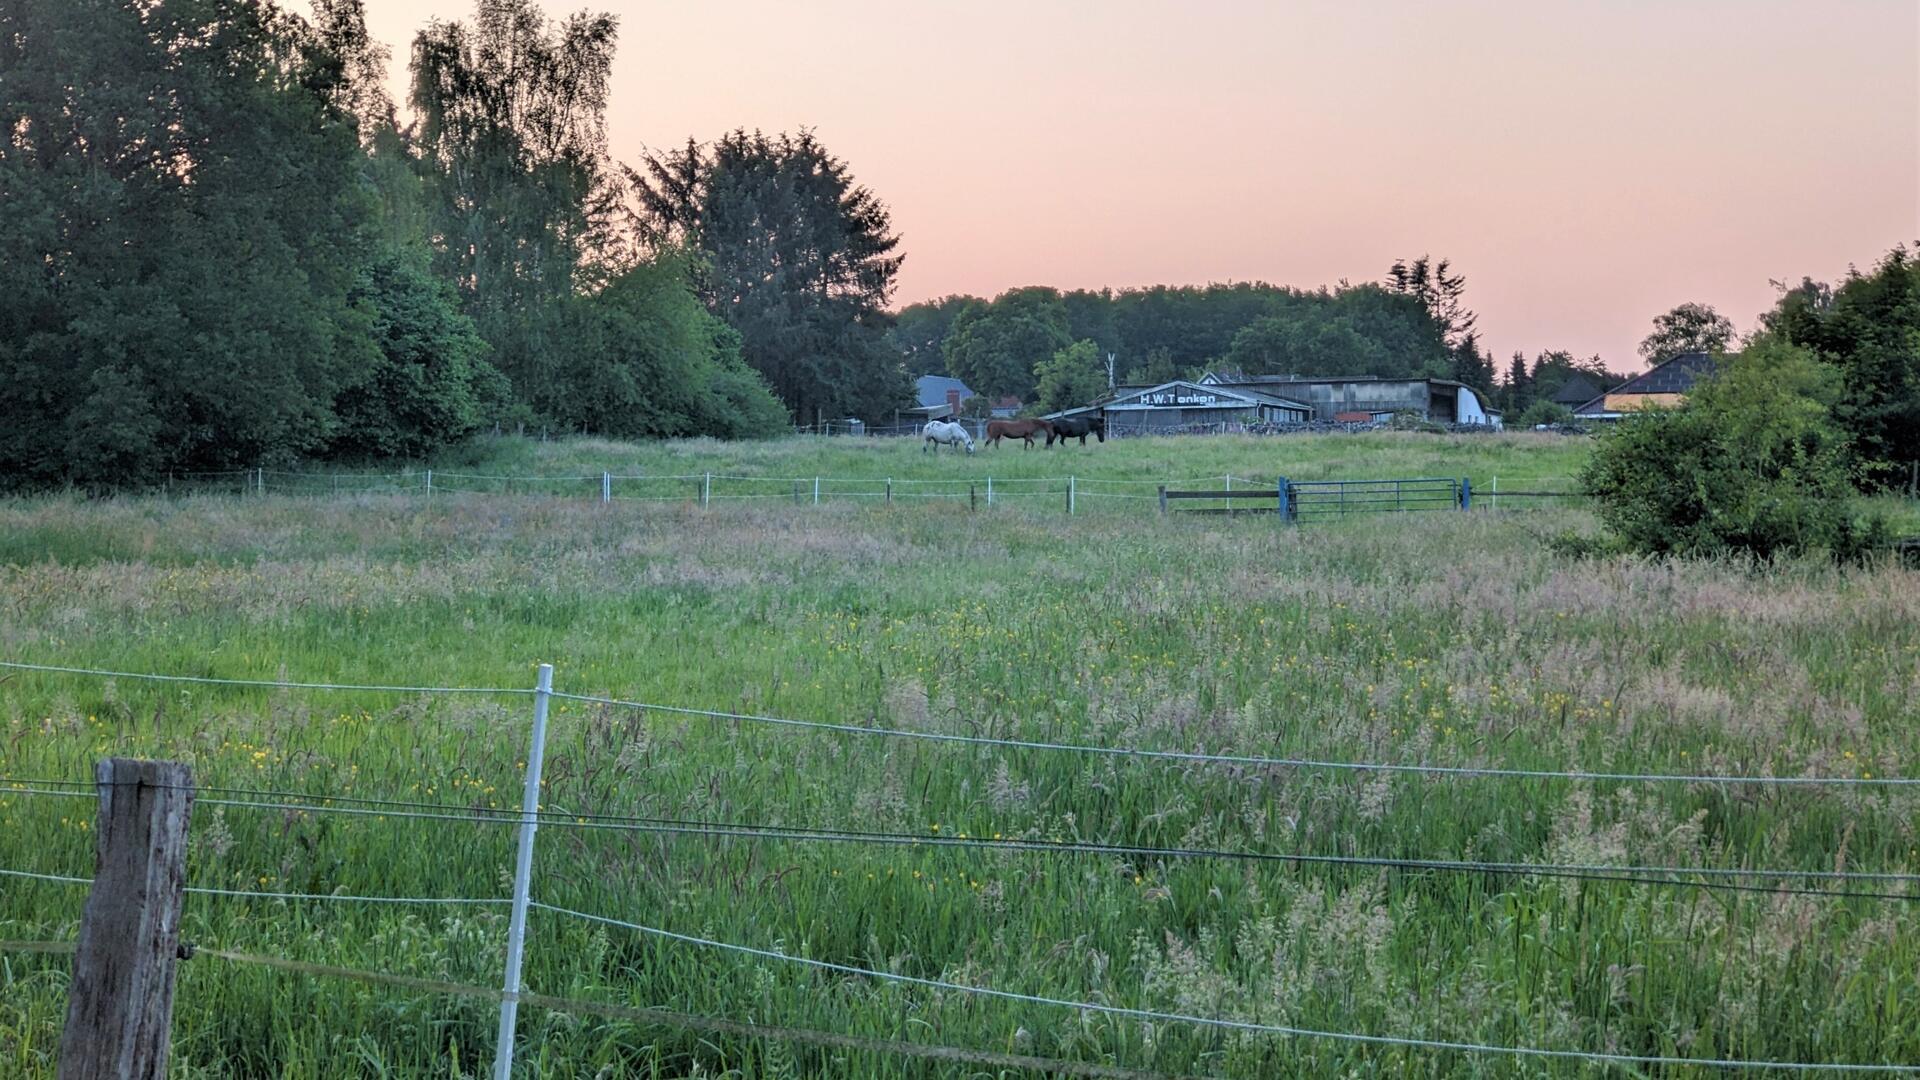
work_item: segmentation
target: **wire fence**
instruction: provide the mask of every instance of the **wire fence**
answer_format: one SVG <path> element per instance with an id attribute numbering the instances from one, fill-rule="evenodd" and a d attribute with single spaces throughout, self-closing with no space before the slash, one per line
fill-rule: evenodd
<path id="1" fill-rule="evenodd" d="M 1154 1075 L 1113 1066 L 895 1039 L 877 1039 L 544 995 L 528 990 L 521 979 L 527 915 L 532 912 L 632 933 L 681 946 L 948 994 L 1246 1035 L 1520 1059 L 1574 1061 L 1642 1067 L 1697 1067 L 1724 1070 L 1853 1073 L 1908 1073 L 1918 1066 L 1902 1064 L 1749 1060 L 1481 1043 L 1410 1035 L 1290 1026 L 1026 992 L 842 963 L 653 925 L 555 903 L 535 895 L 534 844 L 540 827 L 740 839 L 768 843 L 825 843 L 1030 854 L 1373 867 L 1401 871 L 1608 882 L 1647 887 L 1760 893 L 1895 903 L 1920 901 L 1920 874 L 1843 869 L 1508 862 L 1114 844 L 1024 837 L 966 837 L 624 815 L 543 806 L 541 802 L 548 705 L 557 700 L 828 735 L 939 742 L 1029 752 L 1130 758 L 1195 765 L 1417 774 L 1439 779 L 1583 783 L 1904 789 L 1920 785 L 1920 777 L 1879 777 L 1634 773 L 1469 767 L 1408 762 L 1340 761 L 995 738 L 864 726 L 649 703 L 554 690 L 547 664 L 533 688 L 404 686 L 221 678 L 209 675 L 152 674 L 0 660 L 0 668 L 49 677 L 200 683 L 263 691 L 502 695 L 534 698 L 521 809 L 480 808 L 444 802 L 196 784 L 196 802 L 215 806 L 408 820 L 457 821 L 517 829 L 517 860 L 511 896 L 411 896 L 187 887 L 187 894 L 219 902 L 273 900 L 297 903 L 509 907 L 506 974 L 500 990 L 199 946 L 198 954 L 302 974 L 498 1001 L 502 1013 L 494 1076 L 511 1075 L 520 1005 L 700 1031 L 1068 1075 L 1115 1077 Z M 0 794 L 56 798 L 97 798 L 94 783 L 57 777 L 0 777 Z M 86 877 L 5 867 L 0 877 L 67 887 L 90 885 Z M 0 950 L 55 953 L 71 949 L 68 942 L 0 941 Z M 1869 889 L 1820 888 L 1853 883 L 1877 886 Z"/>
<path id="2" fill-rule="evenodd" d="M 776 503 L 813 506 L 835 503 L 962 503 L 975 510 L 999 506 L 1059 508 L 1070 514 L 1103 507 L 1134 510 L 1140 500 L 1161 499 L 1162 490 L 1220 492 L 1243 498 L 1253 492 L 1273 493 L 1290 483 L 1285 478 L 1220 474 L 1211 476 L 1158 479 L 1089 476 L 997 477 L 990 474 L 949 478 L 751 475 L 719 472 L 655 474 L 607 470 L 572 474 L 514 475 L 420 469 L 391 473 L 330 473 L 253 469 L 171 474 L 167 493 L 326 498 L 374 495 L 434 497 L 537 497 L 635 504 L 714 505 Z M 1499 477 L 1493 477 L 1483 507 L 1516 509 L 1578 504 L 1586 498 L 1570 478 L 1529 482 L 1526 489 L 1499 490 Z M 1188 503 L 1183 509 L 1216 511 L 1246 508 L 1229 499 Z M 1294 481 L 1309 489 L 1321 484 L 1400 485 L 1425 481 L 1370 480 L 1366 481 Z M 1366 500 L 1356 499 L 1340 508 L 1358 510 Z"/>

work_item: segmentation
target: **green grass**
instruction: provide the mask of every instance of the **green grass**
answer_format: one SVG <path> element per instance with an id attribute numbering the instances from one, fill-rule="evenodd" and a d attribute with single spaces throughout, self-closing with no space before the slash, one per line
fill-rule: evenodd
<path id="1" fill-rule="evenodd" d="M 1386 516 L 1287 529 L 1266 518 L 1161 517 L 1124 500 L 1072 520 L 1043 503 L 969 512 L 958 501 L 598 505 L 585 497 L 268 497 L 0 503 L 0 657 L 127 670 L 348 682 L 528 686 L 544 661 L 564 689 L 666 704 L 971 734 L 1266 755 L 1554 769 L 1910 775 L 1919 746 L 1920 574 L 1887 565 L 1574 562 L 1547 553 L 1542 537 L 1592 524 L 1579 510 Z M 555 826 L 540 832 L 535 897 L 560 906 L 818 959 L 1049 996 L 1311 1028 L 1621 1053 L 1870 1062 L 1920 1060 L 1920 943 L 1911 904 L 1479 874 L 722 839 Z M 1213 768 L 833 735 L 558 702 L 549 742 L 545 804 L 555 810 L 937 834 L 1406 858 L 1915 871 L 1915 796 L 1883 790 L 1750 790 Z M 268 692 L 15 673 L 0 676 L 0 775 L 82 779 L 105 753 L 183 757 L 205 785 L 514 806 L 530 716 L 528 700 Z M 525 976 L 534 991 L 774 1024 L 1208 1075 L 1575 1075 L 1601 1068 L 1200 1031 L 830 976 L 534 913 Z M 922 479 L 1079 473 L 1110 478 L 1439 475 L 1545 483 L 1577 471 L 1585 442 L 1522 436 L 1120 440 L 1098 447 L 924 459 L 908 442 L 797 439 L 762 445 L 503 442 L 470 471 L 894 475 Z M 175 1076 L 479 1076 L 493 1055 L 490 1004 L 199 960 L 183 963 L 175 1019 Z M 194 884 L 271 891 L 505 897 L 514 837 L 496 825 L 200 805 L 189 868 Z M 491 986 L 501 978 L 505 912 L 194 897 L 185 935 L 216 947 Z M 526 1075 L 972 1076 L 966 1067 L 521 1010 Z M 64 960 L 0 953 L 0 1075 L 49 1076 L 64 1003 Z M 0 791 L 0 867 L 87 874 L 90 803 Z M 0 939 L 71 936 L 82 890 L 0 878 Z"/>

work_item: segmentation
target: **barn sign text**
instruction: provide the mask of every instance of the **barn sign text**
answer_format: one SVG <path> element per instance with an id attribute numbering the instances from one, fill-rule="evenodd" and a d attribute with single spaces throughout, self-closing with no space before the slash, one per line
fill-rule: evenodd
<path id="1" fill-rule="evenodd" d="M 1141 394 L 1138 399 L 1141 404 L 1159 406 L 1201 406 L 1218 404 L 1222 399 L 1215 394 L 1191 390 L 1167 390 Z"/>

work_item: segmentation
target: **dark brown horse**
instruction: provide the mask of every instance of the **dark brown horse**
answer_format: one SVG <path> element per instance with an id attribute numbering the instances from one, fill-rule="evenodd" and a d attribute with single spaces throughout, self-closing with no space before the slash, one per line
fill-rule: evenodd
<path id="1" fill-rule="evenodd" d="M 1045 436 L 1050 445 L 1053 437 L 1053 426 L 1049 421 L 1042 419 L 1018 419 L 1014 420 L 994 420 L 989 422 L 986 428 L 986 442 L 988 446 L 996 446 L 1002 437 L 1022 438 L 1025 447 L 1033 447 L 1036 435 Z"/>
<path id="2" fill-rule="evenodd" d="M 1055 419 L 1052 423 L 1052 430 L 1047 441 L 1048 446 L 1052 446 L 1056 437 L 1063 446 L 1067 439 L 1078 436 L 1081 446 L 1086 445 L 1086 438 L 1090 433 L 1103 443 L 1105 438 L 1105 418 L 1100 416 L 1089 415 L 1080 417 Z"/>

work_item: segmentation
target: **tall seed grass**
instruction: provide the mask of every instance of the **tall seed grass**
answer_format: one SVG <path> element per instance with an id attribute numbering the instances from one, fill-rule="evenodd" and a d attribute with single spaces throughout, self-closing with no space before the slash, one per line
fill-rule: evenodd
<path id="1" fill-rule="evenodd" d="M 1913 776 L 1920 669 L 1920 575 L 1893 565 L 1571 562 L 1546 553 L 1539 536 L 1590 525 L 1579 512 L 1408 515 L 1286 529 L 1268 520 L 967 511 L 952 504 L 683 507 L 557 499 L 358 497 L 337 500 L 200 498 L 0 503 L 0 656 L 55 664 L 269 679 L 526 687 L 546 661 L 563 689 L 642 701 L 919 730 L 1231 753 L 1526 768 Z M 1920 1060 L 1913 904 L 1485 874 L 726 839 L 571 828 L 559 820 L 540 831 L 535 895 L 546 902 L 705 937 L 959 984 L 1308 1028 L 1640 1054 L 1868 1062 Z M 1914 872 L 1920 806 L 1904 791 L 1603 784 L 1214 767 L 821 734 L 563 701 L 555 703 L 543 801 L 548 810 L 989 837 L 1426 859 Z M 14 673 L 0 678 L 0 775 L 83 780 L 106 753 L 191 760 L 201 785 L 514 807 L 530 721 L 528 700 L 248 690 Z M 1211 1075 L 1574 1074 L 1580 1066 L 1197 1030 L 872 982 L 710 951 L 536 911 L 525 976 L 534 991 L 789 1025 Z M 182 964 L 174 1056 L 179 1076 L 480 1076 L 492 1058 L 491 1005 L 197 961 Z M 261 891 L 504 898 L 515 838 L 506 826 L 201 804 L 188 861 L 193 884 Z M 489 986 L 501 979 L 505 910 L 193 897 L 185 935 L 221 947 Z M 713 1036 L 525 1009 L 521 1019 L 527 1075 L 973 1075 L 952 1065 Z M 0 954 L 0 1074 L 50 1077 L 64 1001 L 64 960 Z M 82 875 L 91 871 L 91 803 L 0 790 L 0 867 Z M 0 878 L 0 938 L 71 937 L 82 890 Z M 1343 475 L 1375 475 L 1372 440 L 1310 446 Z M 1209 440 L 1141 440 L 1171 468 L 1222 450 Z M 623 449 L 633 455 L 722 452 L 715 447 Z"/>

